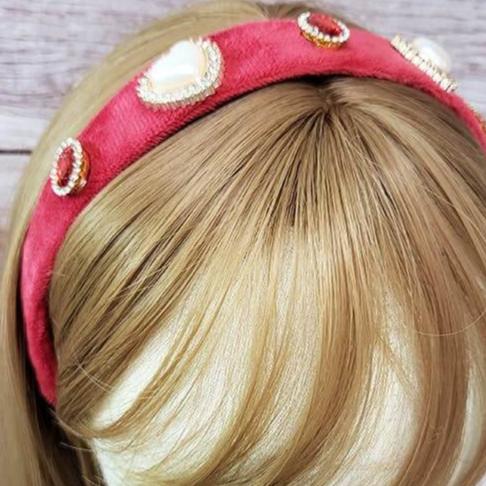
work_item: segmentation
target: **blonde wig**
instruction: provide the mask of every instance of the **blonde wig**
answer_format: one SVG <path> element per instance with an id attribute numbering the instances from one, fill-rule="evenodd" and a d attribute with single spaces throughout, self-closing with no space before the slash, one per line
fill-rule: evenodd
<path id="1" fill-rule="evenodd" d="M 3 484 L 46 486 L 102 484 L 120 465 L 119 484 L 198 485 L 476 485 L 486 471 L 485 384 L 486 332 L 486 157 L 470 133 L 451 111 L 422 92 L 390 82 L 339 76 L 301 79 L 269 86 L 241 97 L 186 127 L 137 161 L 101 191 L 73 223 L 58 254 L 50 286 L 48 306 L 59 369 L 56 409 L 52 410 L 40 399 L 27 358 L 17 295 L 20 249 L 32 208 L 50 168 L 51 156 L 60 140 L 82 129 L 94 114 L 141 66 L 179 39 L 205 34 L 243 21 L 296 15 L 308 7 L 298 4 L 269 6 L 235 0 L 199 4 L 154 24 L 119 46 L 70 93 L 34 152 L 21 183 L 13 209 L 1 287 L 1 467 Z M 142 382 L 141 393 L 131 393 L 127 384 Z"/>

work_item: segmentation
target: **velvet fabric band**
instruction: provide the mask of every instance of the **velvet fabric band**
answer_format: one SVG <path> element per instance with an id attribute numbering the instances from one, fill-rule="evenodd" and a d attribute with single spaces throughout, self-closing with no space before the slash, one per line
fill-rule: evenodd
<path id="1" fill-rule="evenodd" d="M 154 110 L 142 103 L 135 90 L 141 73 L 129 82 L 112 98 L 79 134 L 70 134 L 80 141 L 90 160 L 90 171 L 88 184 L 78 193 L 63 198 L 54 194 L 47 179 L 36 203 L 22 248 L 20 281 L 21 301 L 28 355 L 36 377 L 41 395 L 53 406 L 56 402 L 56 385 L 57 367 L 49 321 L 48 300 L 48 289 L 57 253 L 71 224 L 96 195 L 121 172 L 147 152 L 192 121 L 214 110 L 231 99 L 268 85 L 305 76 L 319 76 L 340 75 L 388 80 L 424 91 L 452 109 L 466 124 L 486 152 L 486 135 L 476 114 L 460 96 L 445 91 L 427 75 L 406 59 L 390 45 L 390 41 L 373 33 L 359 29 L 351 29 L 350 39 L 338 49 L 319 47 L 304 37 L 294 19 L 279 19 L 245 23 L 205 36 L 217 44 L 224 60 L 224 70 L 221 82 L 215 93 L 205 99 L 188 106 Z"/>

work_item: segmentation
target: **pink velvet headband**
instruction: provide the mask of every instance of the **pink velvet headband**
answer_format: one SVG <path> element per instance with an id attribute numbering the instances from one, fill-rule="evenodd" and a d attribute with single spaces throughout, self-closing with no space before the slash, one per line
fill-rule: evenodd
<path id="1" fill-rule="evenodd" d="M 67 140 L 59 147 L 50 176 L 43 188 L 31 218 L 23 246 L 21 262 L 21 299 L 28 353 L 42 396 L 53 406 L 56 402 L 56 359 L 49 324 L 47 296 L 49 283 L 57 252 L 70 226 L 77 216 L 102 189 L 121 172 L 148 151 L 188 124 L 238 96 L 273 83 L 310 75 L 322 76 L 336 74 L 389 80 L 424 91 L 452 109 L 467 125 L 486 152 L 486 135 L 480 116 L 462 99 L 453 93 L 455 86 L 439 54 L 422 42 L 409 43 L 398 37 L 391 41 L 362 29 L 348 29 L 343 23 L 322 14 L 305 13 L 297 19 L 264 20 L 237 25 L 196 40 L 178 42 L 146 70 L 136 76 L 115 95 L 76 137 Z"/>

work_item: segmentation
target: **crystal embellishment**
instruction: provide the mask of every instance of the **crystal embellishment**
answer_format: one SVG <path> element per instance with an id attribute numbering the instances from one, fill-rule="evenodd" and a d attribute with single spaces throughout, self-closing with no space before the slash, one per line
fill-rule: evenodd
<path id="1" fill-rule="evenodd" d="M 199 38 L 195 40 L 190 39 L 177 42 L 157 59 L 139 79 L 137 87 L 137 94 L 142 102 L 155 109 L 177 107 L 196 103 L 206 98 L 214 93 L 221 83 L 223 70 L 223 61 L 221 51 L 215 42 L 208 39 Z"/>
<path id="2" fill-rule="evenodd" d="M 62 197 L 79 192 L 86 184 L 89 170 L 89 160 L 78 139 L 69 138 L 61 143 L 56 152 L 56 157 L 51 167 L 50 176 L 51 186 L 54 193 L 59 196 Z"/>
<path id="3" fill-rule="evenodd" d="M 433 41 L 425 38 L 418 38 L 410 42 L 397 35 L 392 39 L 391 44 L 401 55 L 425 73 L 446 92 L 452 92 L 456 90 L 458 86 L 456 81 L 449 73 L 451 69 L 451 60 L 447 53 L 443 48 Z"/>
<path id="4" fill-rule="evenodd" d="M 319 47 L 330 48 L 336 48 L 340 47 L 347 42 L 350 37 L 350 30 L 343 22 L 325 14 L 318 13 L 304 12 L 298 17 L 297 22 L 303 36 L 315 44 Z"/>

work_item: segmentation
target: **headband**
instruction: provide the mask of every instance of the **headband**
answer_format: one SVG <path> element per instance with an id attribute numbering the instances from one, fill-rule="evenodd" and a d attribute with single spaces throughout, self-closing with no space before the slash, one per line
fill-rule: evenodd
<path id="1" fill-rule="evenodd" d="M 142 72 L 138 74 L 115 94 L 81 132 L 63 142 L 58 149 L 49 178 L 42 189 L 31 217 L 22 248 L 20 278 L 21 303 L 28 355 L 42 396 L 53 406 L 56 402 L 56 383 L 57 367 L 48 314 L 48 288 L 57 252 L 75 218 L 109 182 L 144 154 L 192 121 L 212 111 L 236 97 L 274 83 L 306 76 L 340 75 L 387 80 L 412 87 L 427 93 L 452 109 L 465 123 L 486 152 L 486 131 L 479 115 L 462 98 L 455 94 L 456 84 L 448 73 L 450 66 L 438 47 L 422 38 L 410 43 L 397 36 L 391 41 L 365 30 L 347 27 L 343 22 L 323 14 L 306 12 L 297 19 L 273 19 L 240 24 L 195 40 L 189 39 L 177 42 Z"/>

